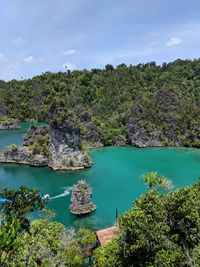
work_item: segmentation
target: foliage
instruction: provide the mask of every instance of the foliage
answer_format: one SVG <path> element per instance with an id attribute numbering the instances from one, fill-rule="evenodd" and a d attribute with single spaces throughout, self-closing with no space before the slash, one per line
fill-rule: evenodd
<path id="1" fill-rule="evenodd" d="M 110 259 L 118 259 L 114 266 L 154 266 L 158 267 L 163 266 L 169 267 L 186 266 L 199 266 L 200 262 L 200 253 L 199 255 L 200 240 L 200 181 L 193 185 L 193 186 L 177 190 L 168 194 L 161 194 L 156 189 L 152 189 L 147 193 L 134 202 L 133 208 L 129 211 L 125 212 L 119 219 L 119 231 L 118 238 L 109 243 L 110 250 L 106 247 L 99 249 L 95 252 L 96 266 L 103 266 L 107 258 Z M 118 251 L 113 246 L 117 243 Z"/>
<path id="2" fill-rule="evenodd" d="M 153 188 L 158 188 L 156 189 L 160 188 L 165 189 L 169 191 L 172 190 L 172 185 L 171 181 L 170 181 L 165 177 L 161 175 L 157 174 L 157 172 L 148 172 L 143 175 L 144 182 L 145 182 L 148 186 L 150 189 Z"/>
<path id="3" fill-rule="evenodd" d="M 200 266 L 200 180 L 192 186 L 176 190 L 167 194 L 163 194 L 160 188 L 167 181 L 166 178 L 156 173 L 146 173 L 143 178 L 149 186 L 149 191 L 134 202 L 133 207 L 122 215 L 118 220 L 119 226 L 117 237 L 108 242 L 105 246 L 97 248 L 93 253 L 94 263 L 94 267 L 121 267 L 126 266 L 128 267 L 135 266 L 175 267 Z M 26 216 L 38 206 L 43 209 L 44 204 L 38 194 L 37 190 L 22 187 L 18 190 L 2 189 L 0 196 L 10 199 L 13 202 L 2 204 L 2 212 L 0 232 L 0 266 L 58 266 L 81 267 L 84 263 L 84 258 L 88 256 L 87 249 L 92 248 L 96 240 L 95 234 L 91 231 L 87 229 L 81 229 L 77 232 L 73 229 L 67 230 L 62 224 L 45 220 L 36 220 L 31 223 Z"/>
<path id="4" fill-rule="evenodd" d="M 117 239 L 115 239 L 113 240 L 108 242 L 104 247 L 100 247 L 95 250 L 94 253 L 93 258 L 94 256 L 94 267 L 116 267 L 121 266 L 120 262 L 119 253 L 119 243 Z"/>
<path id="5" fill-rule="evenodd" d="M 71 118 L 70 126 L 81 129 L 81 141 L 101 142 L 105 145 L 111 145 L 115 137 L 122 135 L 127 138 L 128 143 L 131 143 L 131 135 L 140 131 L 141 135 L 151 140 L 153 134 L 160 138 L 161 145 L 168 145 L 175 144 L 199 147 L 200 138 L 199 134 L 200 110 L 199 100 L 200 98 L 200 59 L 191 61 L 179 59 L 171 63 L 156 66 L 155 62 L 151 62 L 135 66 L 122 64 L 115 68 L 108 63 L 103 70 L 97 69 L 78 71 L 53 73 L 49 72 L 44 73 L 31 79 L 18 81 L 14 80 L 7 82 L 0 81 L 0 115 L 6 115 L 22 120 L 33 119 L 41 121 L 48 121 L 56 127 L 67 122 Z"/>
<path id="6" fill-rule="evenodd" d="M 84 260 L 80 249 L 77 245 L 76 241 L 72 239 L 73 240 L 69 240 L 66 248 L 65 255 L 65 266 L 74 267 L 82 267 L 84 262 Z"/>
<path id="7" fill-rule="evenodd" d="M 83 142 L 81 142 L 80 145 L 80 149 L 83 153 L 83 154 L 87 156 L 89 153 L 89 151 L 86 144 Z"/>
<path id="8" fill-rule="evenodd" d="M 17 266 L 61 266 L 65 259 L 65 227 L 61 224 L 53 222 L 49 222 L 45 220 L 36 220 L 31 224 L 30 233 L 26 232 L 18 238 L 17 237 L 18 246 L 12 255 L 12 260 L 11 262 Z"/>
<path id="9" fill-rule="evenodd" d="M 84 262 L 84 249 L 89 245 L 97 241 L 94 233 L 89 230 L 85 229 L 80 229 L 77 234 L 73 231 L 67 230 L 62 224 L 55 222 L 50 222 L 46 220 L 34 220 L 31 225 L 29 232 L 24 232 L 16 238 L 14 245 L 15 249 L 10 252 L 9 257 L 7 256 L 5 263 L 9 266 L 63 266 L 76 267 L 82 267 Z"/>
<path id="10" fill-rule="evenodd" d="M 46 156 L 44 157 L 48 157 L 49 153 L 49 140 L 48 136 L 44 136 L 40 134 L 36 135 L 34 142 L 29 148 L 30 150 L 33 154 L 33 155 L 40 154 Z"/>
<path id="11" fill-rule="evenodd" d="M 87 248 L 85 247 L 89 246 L 93 245 L 96 241 L 96 237 L 95 233 L 88 229 L 85 229 L 83 228 L 79 230 L 77 234 L 77 241 L 82 248 Z"/>
<path id="12" fill-rule="evenodd" d="M 11 220 L 15 218 L 19 221 L 21 230 L 28 230 L 30 225 L 30 221 L 27 217 L 28 213 L 33 212 L 36 208 L 43 209 L 45 205 L 44 206 L 44 202 L 41 197 L 38 190 L 34 189 L 30 189 L 23 186 L 20 187 L 20 188 L 16 190 L 5 188 L 0 192 L 0 197 L 6 198 L 10 200 L 11 204 L 6 202 L 2 204 L 2 208 L 7 221 Z"/>
<path id="13" fill-rule="evenodd" d="M 96 242 L 96 237 L 94 233 L 87 229 L 81 229 L 77 232 L 68 230 L 62 224 L 55 222 L 50 222 L 47 220 L 35 220 L 31 222 L 27 216 L 37 208 L 44 209 L 44 203 L 38 191 L 34 189 L 29 189 L 23 186 L 16 190 L 3 188 L 0 193 L 0 197 L 6 198 L 12 202 L 8 202 L 2 203 L 1 209 L 0 242 L 0 265 L 3 266 L 52 266 L 60 266 L 79 267 L 83 266 L 84 258 L 89 256 L 86 251 L 92 252 L 86 249 Z"/>
<path id="14" fill-rule="evenodd" d="M 19 235 L 20 226 L 18 220 L 15 218 L 10 219 L 12 220 L 7 221 L 5 216 L 3 215 L 1 215 L 0 220 L 0 265 L 3 266 L 4 262 L 9 261 L 9 260 L 12 256 L 13 250 L 14 249 L 18 246 L 18 242 L 16 240 Z"/>
<path id="15" fill-rule="evenodd" d="M 13 118 L 11 118 L 7 116 L 0 116 L 0 123 L 4 125 L 8 125 L 13 122 Z"/>
<path id="16" fill-rule="evenodd" d="M 12 151 L 17 149 L 17 145 L 16 144 L 12 144 L 8 146 L 3 149 L 1 153 L 5 154 L 11 152 L 12 152 Z"/>

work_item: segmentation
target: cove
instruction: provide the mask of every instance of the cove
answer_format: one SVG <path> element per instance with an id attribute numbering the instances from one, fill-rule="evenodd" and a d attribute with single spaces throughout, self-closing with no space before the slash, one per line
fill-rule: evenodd
<path id="1" fill-rule="evenodd" d="M 48 193 L 53 199 L 48 202 L 48 208 L 54 210 L 56 214 L 54 219 L 68 226 L 73 226 L 78 227 L 82 226 L 97 229 L 112 225 L 115 221 L 115 215 L 116 207 L 120 215 L 131 207 L 133 201 L 146 191 L 147 189 L 141 177 L 146 171 L 156 171 L 165 176 L 171 179 L 176 189 L 182 187 L 190 185 L 196 181 L 200 176 L 200 149 L 172 148 L 149 148 L 141 149 L 130 147 L 104 147 L 106 148 L 91 149 L 90 154 L 94 163 L 92 167 L 81 171 L 73 172 L 54 171 L 48 168 L 39 168 L 13 164 L 0 164 L 0 184 L 12 188 L 17 188 L 21 185 L 37 188 L 41 193 Z M 93 201 L 97 206 L 97 210 L 92 214 L 82 218 L 77 219 L 76 217 L 69 213 L 70 192 L 71 188 L 79 179 L 84 179 L 89 182 L 93 189 Z M 21 144 L 23 135 L 29 126 L 29 123 L 22 123 L 22 128 L 18 130 L 4 130 L 0 131 L 0 148 L 13 143 Z"/>

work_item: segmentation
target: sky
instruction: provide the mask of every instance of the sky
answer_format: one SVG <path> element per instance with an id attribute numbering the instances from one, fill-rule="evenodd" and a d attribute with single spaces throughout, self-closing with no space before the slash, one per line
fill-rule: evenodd
<path id="1" fill-rule="evenodd" d="M 134 65 L 151 61 L 155 61 L 160 64 L 178 59 L 192 59 L 200 57 L 200 0 L 98 0 L 0 0 L 0 79 L 4 80 L 21 79 L 29 78 L 47 71 L 55 72 L 62 71 L 77 69 L 103 68 L 107 64 L 118 65 L 122 63 Z"/>

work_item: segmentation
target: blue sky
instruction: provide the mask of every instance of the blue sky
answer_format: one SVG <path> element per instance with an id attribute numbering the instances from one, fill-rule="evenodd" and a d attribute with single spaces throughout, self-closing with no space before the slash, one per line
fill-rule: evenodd
<path id="1" fill-rule="evenodd" d="M 0 0 L 0 79 L 6 80 L 28 78 L 46 71 L 64 71 L 66 65 L 69 69 L 102 68 L 109 63 L 115 66 L 122 63 L 135 64 L 153 61 L 159 63 L 172 61 L 178 58 L 191 59 L 200 57 L 200 0 L 194 0 L 79 0 Z"/>

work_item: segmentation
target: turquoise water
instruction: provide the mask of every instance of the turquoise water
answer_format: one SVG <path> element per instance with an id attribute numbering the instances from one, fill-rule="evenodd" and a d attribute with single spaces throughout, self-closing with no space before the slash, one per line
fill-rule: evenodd
<path id="1" fill-rule="evenodd" d="M 130 208 L 134 200 L 147 190 L 143 182 L 141 177 L 144 172 L 149 171 L 157 171 L 171 179 L 176 188 L 190 185 L 196 181 L 200 176 L 200 150 L 196 149 L 158 148 L 153 148 L 141 149 L 129 147 L 120 148 L 116 147 L 108 147 L 104 148 L 94 149 L 90 153 L 94 163 L 92 168 L 74 172 L 54 171 L 48 168 L 40 168 L 11 164 L 0 164 L 0 184 L 10 187 L 16 188 L 21 185 L 38 188 L 42 194 L 49 193 L 51 197 L 56 197 L 48 202 L 48 208 L 55 210 L 56 214 L 56 219 L 66 225 L 85 226 L 96 229 L 112 225 L 115 220 L 115 212 L 117 207 L 119 215 Z M 70 198 L 70 188 L 80 179 L 86 179 L 93 188 L 93 201 L 97 206 L 97 210 L 91 215 L 78 219 L 74 216 L 70 214 L 68 210 Z M 22 141 L 22 136 L 28 127 L 27 123 L 24 123 L 22 129 L 18 130 L 0 131 L 0 148 L 12 143 L 20 144 Z"/>

